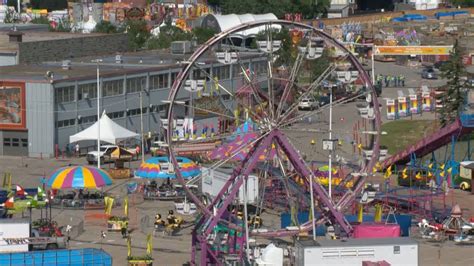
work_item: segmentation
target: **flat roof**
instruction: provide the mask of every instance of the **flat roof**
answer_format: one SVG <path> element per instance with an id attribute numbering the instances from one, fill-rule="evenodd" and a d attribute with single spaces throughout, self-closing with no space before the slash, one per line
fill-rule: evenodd
<path id="1" fill-rule="evenodd" d="M 80 33 L 56 32 L 45 31 L 39 30 L 27 30 L 23 31 L 21 28 L 17 27 L 17 30 L 23 33 L 22 42 L 31 42 L 52 40 L 63 39 L 78 38 L 82 38 L 92 36 L 100 36 L 105 34 L 99 33 L 84 34 Z M 8 31 L 12 30 L 12 25 L 0 27 L 0 52 L 9 51 L 17 51 L 18 47 L 17 43 L 9 41 Z"/>
<path id="2" fill-rule="evenodd" d="M 94 79 L 96 76 L 96 64 L 92 60 L 101 59 L 100 68 L 100 76 L 107 78 L 127 74 L 129 75 L 147 72 L 161 71 L 173 69 L 177 72 L 185 65 L 180 63 L 188 58 L 191 54 L 181 55 L 173 55 L 167 50 L 149 50 L 145 51 L 125 53 L 121 54 L 122 63 L 116 63 L 116 55 L 93 56 L 71 59 L 71 69 L 67 70 L 62 69 L 62 61 L 58 62 L 45 62 L 40 64 L 20 65 L 8 66 L 0 67 L 0 79 L 4 81 L 20 81 L 42 83 L 40 82 L 50 83 L 45 77 L 46 72 L 50 71 L 54 73 L 53 83 L 74 80 L 83 80 Z M 198 61 L 205 63 L 217 62 L 216 58 L 212 55 L 205 55 Z M 260 53 L 245 52 L 242 58 L 247 59 L 258 57 L 262 54 Z"/>
<path id="3" fill-rule="evenodd" d="M 369 246 L 379 246 L 390 245 L 388 246 L 397 245 L 413 245 L 419 243 L 413 239 L 409 237 L 399 237 L 397 238 L 375 238 L 357 239 L 351 238 L 344 240 L 337 240 L 319 239 L 315 241 L 313 240 L 302 240 L 296 242 L 303 247 L 327 247 L 331 248 L 344 247 Z"/>

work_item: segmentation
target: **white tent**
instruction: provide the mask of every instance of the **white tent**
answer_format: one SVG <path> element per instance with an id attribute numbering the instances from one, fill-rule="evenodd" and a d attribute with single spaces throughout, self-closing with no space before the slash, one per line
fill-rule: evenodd
<path id="1" fill-rule="evenodd" d="M 134 138 L 140 135 L 125 128 L 124 128 L 113 121 L 104 113 L 103 113 L 99 121 L 93 124 L 93 125 L 78 133 L 69 137 L 70 139 L 70 143 L 87 140 L 97 140 L 98 123 L 100 122 L 100 140 L 106 142 L 110 143 L 115 144 L 119 141 L 130 138 Z"/>

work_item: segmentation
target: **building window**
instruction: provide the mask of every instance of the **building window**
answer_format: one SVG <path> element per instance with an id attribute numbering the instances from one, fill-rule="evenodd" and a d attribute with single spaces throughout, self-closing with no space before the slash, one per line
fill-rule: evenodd
<path id="1" fill-rule="evenodd" d="M 19 139 L 17 138 L 12 138 L 12 146 L 15 147 L 19 147 Z"/>
<path id="2" fill-rule="evenodd" d="M 160 74 L 156 75 L 150 76 L 150 87 L 153 91 L 155 89 L 159 89 L 168 88 L 168 74 Z"/>
<path id="3" fill-rule="evenodd" d="M 230 78 L 230 66 L 221 66 L 219 67 L 214 67 L 213 70 L 213 76 L 218 78 L 219 80 L 228 79 Z"/>
<path id="4" fill-rule="evenodd" d="M 59 128 L 71 126 L 75 125 L 76 119 L 67 119 L 65 120 L 57 121 L 57 127 Z"/>
<path id="5" fill-rule="evenodd" d="M 102 96 L 105 97 L 123 94 L 124 93 L 123 86 L 123 80 L 115 80 L 111 81 L 107 81 L 103 82 L 102 89 Z"/>
<path id="6" fill-rule="evenodd" d="M 11 139 L 9 138 L 4 138 L 4 146 L 9 146 L 7 147 L 11 146 Z"/>
<path id="7" fill-rule="evenodd" d="M 83 124 L 92 123 L 96 121 L 97 121 L 97 115 L 94 115 L 90 116 L 82 117 L 78 122 L 78 124 Z M 58 122 L 60 122 L 59 120 Z"/>
<path id="8" fill-rule="evenodd" d="M 179 72 L 172 72 L 171 75 L 171 81 L 170 79 L 171 83 L 170 83 L 172 87 L 177 77 L 178 73 Z"/>
<path id="9" fill-rule="evenodd" d="M 204 80 L 209 81 L 211 73 L 210 72 L 210 68 L 204 68 L 200 69 L 194 69 L 193 72 L 193 79 L 196 80 Z"/>
<path id="10" fill-rule="evenodd" d="M 165 112 L 167 108 L 167 105 L 158 105 L 158 108 L 156 108 L 156 112 L 160 113 L 161 112 Z"/>
<path id="11" fill-rule="evenodd" d="M 127 86 L 126 89 L 127 93 L 131 93 L 138 92 L 142 91 L 146 89 L 146 77 L 138 77 L 136 78 L 127 78 L 126 82 Z"/>
<path id="12" fill-rule="evenodd" d="M 21 138 L 23 139 L 21 139 L 22 147 L 28 147 L 28 139 Z"/>
<path id="13" fill-rule="evenodd" d="M 120 118 L 124 117 L 124 111 L 121 111 L 117 112 L 107 113 L 107 116 L 112 119 Z"/>
<path id="14" fill-rule="evenodd" d="M 56 98 L 55 96 L 56 102 L 57 103 L 64 103 L 73 102 L 75 99 L 74 91 L 75 87 L 73 86 L 69 86 L 67 87 L 57 88 L 56 93 Z"/>
<path id="15" fill-rule="evenodd" d="M 137 109 L 132 109 L 128 111 L 128 116 L 133 116 L 140 115 L 140 108 L 135 108 Z M 145 107 L 143 108 L 142 109 L 143 114 L 147 113 L 147 107 Z"/>
<path id="16" fill-rule="evenodd" d="M 97 96 L 97 83 L 89 83 L 85 84 L 82 84 L 78 85 L 78 100 L 89 99 L 95 99 Z"/>

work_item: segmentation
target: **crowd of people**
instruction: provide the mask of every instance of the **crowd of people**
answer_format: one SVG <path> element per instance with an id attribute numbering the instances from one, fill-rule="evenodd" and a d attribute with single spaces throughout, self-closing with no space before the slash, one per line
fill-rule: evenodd
<path id="1" fill-rule="evenodd" d="M 376 81 L 377 85 L 387 87 L 405 87 L 405 76 L 401 75 L 397 76 L 385 75 L 382 75 L 380 74 L 376 76 Z"/>

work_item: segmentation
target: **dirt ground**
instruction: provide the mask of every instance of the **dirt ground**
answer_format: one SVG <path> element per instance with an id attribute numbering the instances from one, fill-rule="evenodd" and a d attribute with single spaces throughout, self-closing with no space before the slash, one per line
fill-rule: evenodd
<path id="1" fill-rule="evenodd" d="M 97 214 L 102 213 L 102 210 L 90 211 L 53 209 L 52 217 L 61 225 L 73 225 L 75 229 L 78 224 L 84 221 L 84 232 L 78 236 L 74 236 L 70 244 L 70 248 L 82 248 L 89 247 L 102 248 L 113 256 L 114 265 L 126 265 L 126 243 L 119 233 L 110 232 L 105 239 L 101 241 L 100 232 L 107 230 L 103 219 L 93 218 Z M 42 176 L 50 174 L 55 168 L 71 164 L 81 164 L 85 162 L 84 158 L 62 159 L 58 160 L 52 159 L 39 159 L 8 157 L 0 157 L 0 169 L 4 172 L 10 172 L 13 176 L 13 182 L 21 184 L 25 187 L 34 187 L 39 185 Z M 152 232 L 152 218 L 158 212 L 162 214 L 173 208 L 172 202 L 152 201 L 142 201 L 138 199 L 131 199 L 130 210 L 131 221 L 129 226 L 133 229 L 132 236 L 132 255 L 141 255 L 145 253 L 146 247 L 145 240 L 148 233 Z M 153 256 L 157 265 L 182 265 L 190 259 L 191 240 L 190 233 L 194 217 L 184 217 L 188 224 L 175 236 L 166 236 L 158 235 L 153 238 Z M 452 242 L 446 242 L 441 244 L 420 240 L 420 265 L 474 265 L 473 246 L 462 246 L 456 245 Z M 457 190 L 449 192 L 447 199 L 449 203 L 454 202 L 460 204 L 467 216 L 474 216 L 474 195 Z M 124 184 L 129 181 L 114 181 L 114 185 L 106 190 L 116 195 L 124 195 L 126 190 Z M 264 217 L 266 226 L 275 227 L 280 223 L 277 215 Z M 122 214 L 122 208 L 115 208 L 113 214 Z M 36 210 L 32 216 L 39 217 L 40 213 Z M 134 162 L 131 166 L 137 166 L 139 162 Z M 257 238 L 257 242 L 264 241 Z"/>

